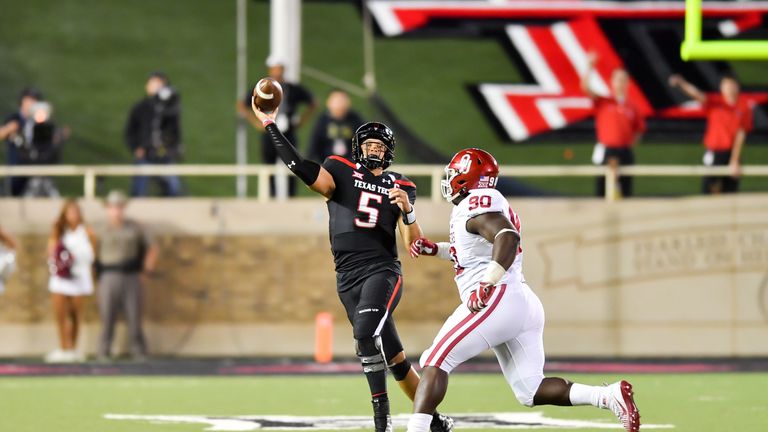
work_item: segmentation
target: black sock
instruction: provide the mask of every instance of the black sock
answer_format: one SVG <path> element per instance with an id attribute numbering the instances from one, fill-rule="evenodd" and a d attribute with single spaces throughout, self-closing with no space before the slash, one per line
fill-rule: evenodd
<path id="1" fill-rule="evenodd" d="M 383 394 L 375 395 L 372 399 L 372 403 L 374 414 L 374 420 L 375 430 L 378 432 L 383 431 L 387 431 L 388 427 L 391 422 L 389 401 L 386 393 L 381 393 Z"/>

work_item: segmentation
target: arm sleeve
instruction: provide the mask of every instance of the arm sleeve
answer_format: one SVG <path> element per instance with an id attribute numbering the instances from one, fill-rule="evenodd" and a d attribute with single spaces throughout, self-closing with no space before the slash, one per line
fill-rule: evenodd
<path id="1" fill-rule="evenodd" d="M 296 149 L 280 131 L 275 123 L 270 123 L 265 128 L 274 146 L 277 153 L 289 169 L 306 184 L 310 186 L 316 182 L 320 172 L 320 165 L 313 161 L 304 159 Z"/>

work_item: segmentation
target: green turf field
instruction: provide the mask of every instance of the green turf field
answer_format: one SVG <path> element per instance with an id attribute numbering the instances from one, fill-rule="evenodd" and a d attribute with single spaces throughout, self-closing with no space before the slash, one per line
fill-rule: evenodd
<path id="1" fill-rule="evenodd" d="M 292 377 L 273 376 L 269 377 L 74 377 L 52 378 L 8 378 L 0 380 L 0 430 L 11 432 L 86 432 L 97 431 L 126 432 L 203 431 L 212 425 L 203 423 L 175 423 L 144 420 L 124 420 L 106 419 L 104 415 L 181 415 L 218 417 L 260 415 L 327 416 L 368 415 L 370 409 L 364 380 L 357 376 Z M 682 432 L 723 431 L 765 431 L 768 424 L 768 399 L 765 395 L 768 374 L 733 374 L 637 375 L 628 377 L 633 383 L 644 424 L 673 425 L 672 430 Z M 459 374 L 452 377 L 449 394 L 440 409 L 447 413 L 525 412 L 529 415 L 539 413 L 549 419 L 579 419 L 613 424 L 612 413 L 588 407 L 565 408 L 549 407 L 529 409 L 520 406 L 500 375 L 489 374 L 477 375 Z M 410 406 L 402 395 L 394 390 L 392 413 L 409 413 Z M 572 375 L 575 380 L 594 384 L 616 380 L 616 376 L 590 375 Z M 218 430 L 246 430 L 231 424 Z M 586 431 L 601 430 L 594 428 L 574 428 Z M 557 428 L 535 429 L 553 431 Z"/>
<path id="2" fill-rule="evenodd" d="M 66 164 L 131 163 L 122 140 L 122 130 L 130 105 L 143 96 L 143 84 L 149 71 L 164 70 L 183 94 L 183 130 L 187 163 L 233 163 L 235 159 L 235 62 L 235 1 L 189 0 L 182 2 L 146 0 L 85 0 L 74 2 L 57 2 L 49 0 L 27 0 L 23 2 L 4 2 L 0 21 L 0 115 L 15 110 L 17 92 L 29 83 L 39 86 L 53 103 L 59 123 L 71 126 L 73 134 L 63 156 Z M 572 144 L 553 143 L 513 144 L 502 142 L 474 103 L 466 86 L 480 81 L 518 83 L 521 77 L 498 42 L 490 39 L 377 38 L 375 44 L 377 81 L 382 96 L 413 130 L 448 156 L 462 147 L 477 146 L 490 150 L 503 164 L 583 164 L 588 162 L 592 143 Z M 303 2 L 303 63 L 359 86 L 363 75 L 361 16 L 352 2 Z M 268 50 L 269 14 L 267 1 L 248 1 L 248 71 L 253 83 L 265 73 L 263 63 Z M 636 151 L 639 164 L 700 164 L 702 153 L 700 143 L 644 144 Z M 638 180 L 636 190 L 642 195 L 698 194 L 699 179 L 647 179 Z M 546 179 L 529 180 L 540 187 L 566 194 L 590 195 L 594 187 L 592 179 Z M 191 195 L 233 195 L 234 179 L 189 178 L 186 183 Z M 765 85 L 765 62 L 742 62 L 734 64 L 741 79 L 748 85 Z M 768 146 L 750 142 L 744 153 L 745 164 L 768 164 Z M 321 101 L 331 86 L 306 76 L 304 81 Z M 768 191 L 768 179 L 745 179 L 742 191 Z M 60 180 L 64 193 L 81 194 L 82 179 Z M 259 136 L 252 130 L 249 135 L 251 162 L 259 162 Z M 367 116 L 373 112 L 366 100 L 355 96 L 354 105 Z M 398 147 L 398 162 L 415 162 L 407 147 Z M 114 179 L 103 187 L 128 186 L 128 179 Z M 300 133 L 301 145 L 307 145 L 307 127 Z M 574 149 L 572 161 L 563 158 L 566 148 Z M 0 146 L 0 158 L 4 159 L 5 146 Z"/>

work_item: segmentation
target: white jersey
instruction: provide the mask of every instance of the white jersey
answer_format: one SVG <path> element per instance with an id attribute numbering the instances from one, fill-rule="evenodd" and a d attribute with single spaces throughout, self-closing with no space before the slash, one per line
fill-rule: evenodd
<path id="1" fill-rule="evenodd" d="M 469 195 L 453 208 L 450 223 L 450 254 L 453 261 L 456 274 L 455 279 L 462 302 L 466 301 L 465 296 L 479 284 L 488 264 L 492 259 L 493 244 L 480 235 L 471 233 L 466 230 L 467 221 L 472 218 L 485 213 L 500 213 L 507 217 L 520 235 L 521 227 L 519 218 L 509 205 L 505 197 L 498 191 L 494 189 L 475 189 L 470 191 Z M 525 283 L 522 271 L 523 254 L 521 246 L 514 261 L 502 280 L 508 282 Z"/>
<path id="2" fill-rule="evenodd" d="M 93 283 L 91 269 L 95 256 L 88 234 L 87 229 L 82 224 L 73 230 L 67 229 L 62 237 L 61 242 L 73 256 L 73 264 L 71 270 L 72 278 L 63 278 L 56 275 L 51 276 L 49 282 L 49 290 L 55 293 L 72 296 L 89 295 L 93 293 Z"/>

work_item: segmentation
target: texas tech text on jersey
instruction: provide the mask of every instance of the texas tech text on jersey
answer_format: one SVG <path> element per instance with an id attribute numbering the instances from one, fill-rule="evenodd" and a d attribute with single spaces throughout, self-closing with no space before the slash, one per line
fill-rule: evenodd
<path id="1" fill-rule="evenodd" d="M 381 263 L 395 263 L 396 271 L 400 273 L 396 244 L 396 228 L 401 212 L 397 205 L 391 203 L 387 193 L 391 188 L 398 187 L 406 191 L 412 205 L 416 199 L 416 185 L 399 173 L 387 171 L 377 176 L 363 166 L 338 156 L 330 156 L 323 164 L 323 168 L 332 175 L 336 188 L 327 203 L 330 218 L 329 225 L 331 247 L 337 272 L 348 271 L 358 267 Z"/>

